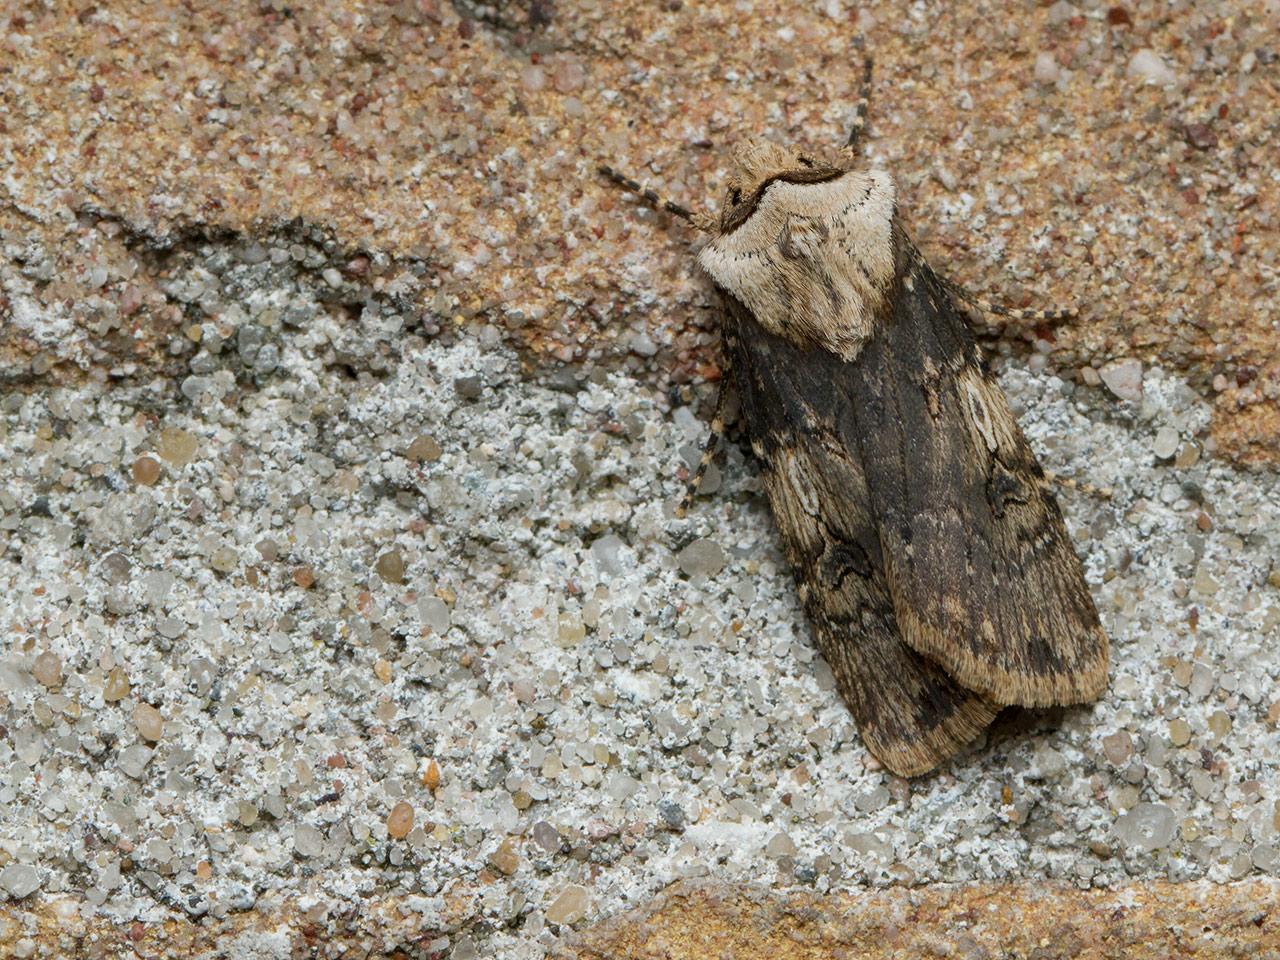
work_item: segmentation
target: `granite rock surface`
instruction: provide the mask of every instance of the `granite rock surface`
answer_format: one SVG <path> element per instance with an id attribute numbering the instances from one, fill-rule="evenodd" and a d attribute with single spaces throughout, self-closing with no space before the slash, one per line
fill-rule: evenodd
<path id="1" fill-rule="evenodd" d="M 964 912 L 998 908 L 973 949 L 1020 922 L 1000 904 L 1052 904 L 1033 915 L 1071 930 L 1122 903 L 1133 933 L 1166 908 L 1218 910 L 1203 957 L 1273 934 L 1279 850 L 1280 504 L 1276 435 L 1276 4 L 768 4 L 418 3 L 10 4 L 0 18 L 0 417 L 0 952 L 123 955 L 168 949 L 248 955 L 542 956 L 550 952 L 678 950 L 693 915 L 730 938 L 753 902 L 772 917 L 764 945 L 814 918 L 862 907 L 867 931 L 937 915 L 937 943 L 964 946 Z M 695 206 L 716 193 L 727 145 L 746 132 L 827 145 L 850 120 L 860 34 L 878 61 L 868 158 L 895 170 L 909 223 L 928 256 L 976 292 L 1015 305 L 1075 302 L 1079 316 L 1052 328 L 992 327 L 986 338 L 1002 383 L 1047 469 L 1113 489 L 1110 500 L 1064 488 L 1062 503 L 1115 650 L 1109 695 L 1088 708 L 1009 715 L 939 774 L 910 782 L 889 776 L 866 753 L 811 642 L 749 457 L 731 445 L 686 521 L 672 516 L 718 377 L 711 293 L 691 265 L 692 233 L 611 190 L 592 173 L 602 157 Z"/>

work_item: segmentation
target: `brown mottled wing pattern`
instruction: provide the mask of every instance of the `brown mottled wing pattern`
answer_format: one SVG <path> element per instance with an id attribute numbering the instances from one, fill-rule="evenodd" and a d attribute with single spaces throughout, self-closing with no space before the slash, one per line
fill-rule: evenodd
<path id="1" fill-rule="evenodd" d="M 1108 644 L 1049 483 L 985 365 L 968 326 L 949 293 L 902 234 L 896 232 L 899 289 L 889 300 L 890 317 L 843 374 L 851 389 L 849 416 L 838 419 L 840 443 L 859 452 L 898 624 L 908 645 L 936 662 L 960 684 L 998 703 L 1037 706 L 1087 701 L 1099 695 L 1106 685 Z"/>
<path id="2" fill-rule="evenodd" d="M 762 465 L 766 488 L 819 646 L 871 752 L 894 772 L 908 776 L 925 772 L 953 754 L 988 725 L 999 708 L 956 683 L 938 665 L 902 642 L 858 445 L 847 436 L 854 423 L 855 383 L 847 364 L 822 348 L 804 348 L 764 330 L 738 301 L 726 295 L 725 343 L 754 447 Z"/>

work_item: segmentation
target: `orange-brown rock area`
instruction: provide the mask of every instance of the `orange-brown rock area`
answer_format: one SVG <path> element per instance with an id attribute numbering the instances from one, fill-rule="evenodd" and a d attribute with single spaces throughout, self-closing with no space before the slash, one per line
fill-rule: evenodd
<path id="1" fill-rule="evenodd" d="M 1280 452 L 1280 338 L 1276 338 L 1278 50 L 1279 3 L 1236 0 L 1210 4 L 1097 4 L 682 2 L 363 0 L 300 5 L 279 0 L 145 0 L 11 2 L 0 13 L 0 235 L 3 239 L 0 360 L 7 385 L 181 373 L 182 337 L 197 338 L 198 309 L 165 286 L 167 256 L 234 242 L 290 243 L 300 231 L 327 238 L 333 281 L 386 291 L 443 323 L 495 316 L 534 359 L 632 365 L 681 383 L 717 377 L 709 289 L 691 264 L 689 229 L 639 209 L 593 172 L 603 158 L 695 206 L 714 194 L 725 173 L 726 147 L 748 132 L 819 146 L 835 143 L 850 117 L 862 34 L 878 63 L 868 153 L 897 172 L 904 212 L 930 257 L 975 290 L 1014 304 L 1077 303 L 1080 316 L 1052 330 L 1006 331 L 1006 339 L 1035 340 L 1057 370 L 1096 384 L 1091 368 L 1129 357 L 1178 369 L 1216 403 L 1211 447 L 1239 462 L 1273 461 Z"/>
<path id="2" fill-rule="evenodd" d="M 921 957 L 996 958 L 1048 960 L 1208 960 L 1213 957 L 1280 957 L 1280 889 L 1273 881 L 1223 886 L 1157 883 L 1114 891 L 998 885 L 914 890 L 892 889 L 826 897 L 806 895 L 779 897 L 746 890 L 723 890 L 711 885 L 673 888 L 643 910 L 598 927 L 582 937 L 568 955 L 583 960 L 653 957 L 668 960 L 726 957 L 742 960 L 897 960 Z"/>
<path id="3" fill-rule="evenodd" d="M 552 954 L 564 960 L 705 960 L 904 960 L 943 957 L 989 960 L 1210 960 L 1247 957 L 1268 960 L 1280 956 L 1280 886 L 1273 879 L 1219 885 L 1154 883 L 1108 891 L 1049 886 L 975 885 L 941 888 L 892 888 L 835 895 L 781 894 L 750 888 L 728 888 L 708 882 L 676 884 L 639 910 L 597 923 L 566 939 Z M 82 919 L 71 901 L 58 901 L 32 911 L 0 910 L 0 957 L 91 957 L 101 959 L 186 956 L 384 958 L 441 957 L 451 941 L 437 929 L 423 927 L 410 904 L 395 899 L 362 905 L 342 916 L 284 903 L 215 920 L 116 923 L 106 918 Z M 465 909 L 451 899 L 450 924 L 466 929 Z"/>

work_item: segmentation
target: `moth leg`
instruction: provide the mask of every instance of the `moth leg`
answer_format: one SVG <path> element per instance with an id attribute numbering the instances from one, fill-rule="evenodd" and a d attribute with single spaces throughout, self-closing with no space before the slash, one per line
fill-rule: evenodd
<path id="1" fill-rule="evenodd" d="M 725 417 L 729 388 L 722 378 L 718 392 L 715 413 L 710 425 L 710 432 L 704 444 L 702 454 L 694 473 L 687 483 L 685 492 L 675 512 L 677 518 L 684 518 L 692 504 L 697 492 L 703 481 L 707 469 L 714 458 L 720 443 L 725 435 Z"/>
<path id="2" fill-rule="evenodd" d="M 1007 307 L 976 296 L 958 283 L 947 278 L 940 277 L 941 282 L 954 296 L 982 312 L 1009 318 L 1017 322 L 1054 322 L 1073 318 L 1077 313 L 1074 305 L 1046 310 L 1042 309 L 1027 309 Z"/>
<path id="3" fill-rule="evenodd" d="M 863 55 L 863 68 L 859 98 L 856 103 L 853 122 L 845 144 L 845 150 L 855 154 L 866 129 L 871 93 L 873 60 L 865 51 L 864 39 L 860 36 L 855 38 L 854 45 Z"/>
<path id="4" fill-rule="evenodd" d="M 1051 471 L 1045 470 L 1046 479 L 1065 488 L 1078 491 L 1092 497 L 1107 500 L 1111 499 L 1114 492 L 1111 487 L 1101 487 L 1090 483 L 1059 475 Z"/>
<path id="5" fill-rule="evenodd" d="M 607 177 L 616 185 L 639 196 L 655 210 L 672 214 L 686 221 L 700 231 L 709 232 L 714 228 L 714 218 L 704 213 L 690 211 L 685 207 L 662 197 L 656 192 L 645 185 L 623 174 L 609 165 L 600 164 L 597 171 Z"/>

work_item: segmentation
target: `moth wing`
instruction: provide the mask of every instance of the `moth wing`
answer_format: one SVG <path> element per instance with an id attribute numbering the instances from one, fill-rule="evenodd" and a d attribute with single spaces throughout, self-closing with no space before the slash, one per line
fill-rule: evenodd
<path id="1" fill-rule="evenodd" d="M 870 752 L 892 771 L 905 777 L 925 773 L 955 753 L 989 725 L 1000 708 L 960 685 L 935 664 L 906 645 L 901 638 L 857 449 L 840 440 L 839 420 L 852 415 L 837 390 L 842 361 L 822 349 L 804 350 L 757 327 L 743 307 L 729 300 L 739 331 L 749 327 L 749 337 L 727 334 L 726 344 L 773 510 L 817 642 Z"/>
<path id="2" fill-rule="evenodd" d="M 865 485 L 855 459 L 836 444 L 818 442 L 777 449 L 764 473 L 776 519 L 801 586 L 801 596 L 819 646 L 854 717 L 867 748 L 892 771 L 907 777 L 928 771 L 959 750 L 989 725 L 1000 708 L 951 679 L 938 665 L 903 642 L 865 495 Z"/>
<path id="3" fill-rule="evenodd" d="M 904 240 L 897 296 L 891 298 L 891 318 L 857 358 L 854 406 L 856 429 L 844 441 L 859 446 L 897 620 L 907 644 L 936 662 L 961 684 L 998 703 L 1037 706 L 1082 702 L 1096 698 L 1107 685 L 1108 643 L 1049 482 L 1023 435 L 949 291 Z"/>

